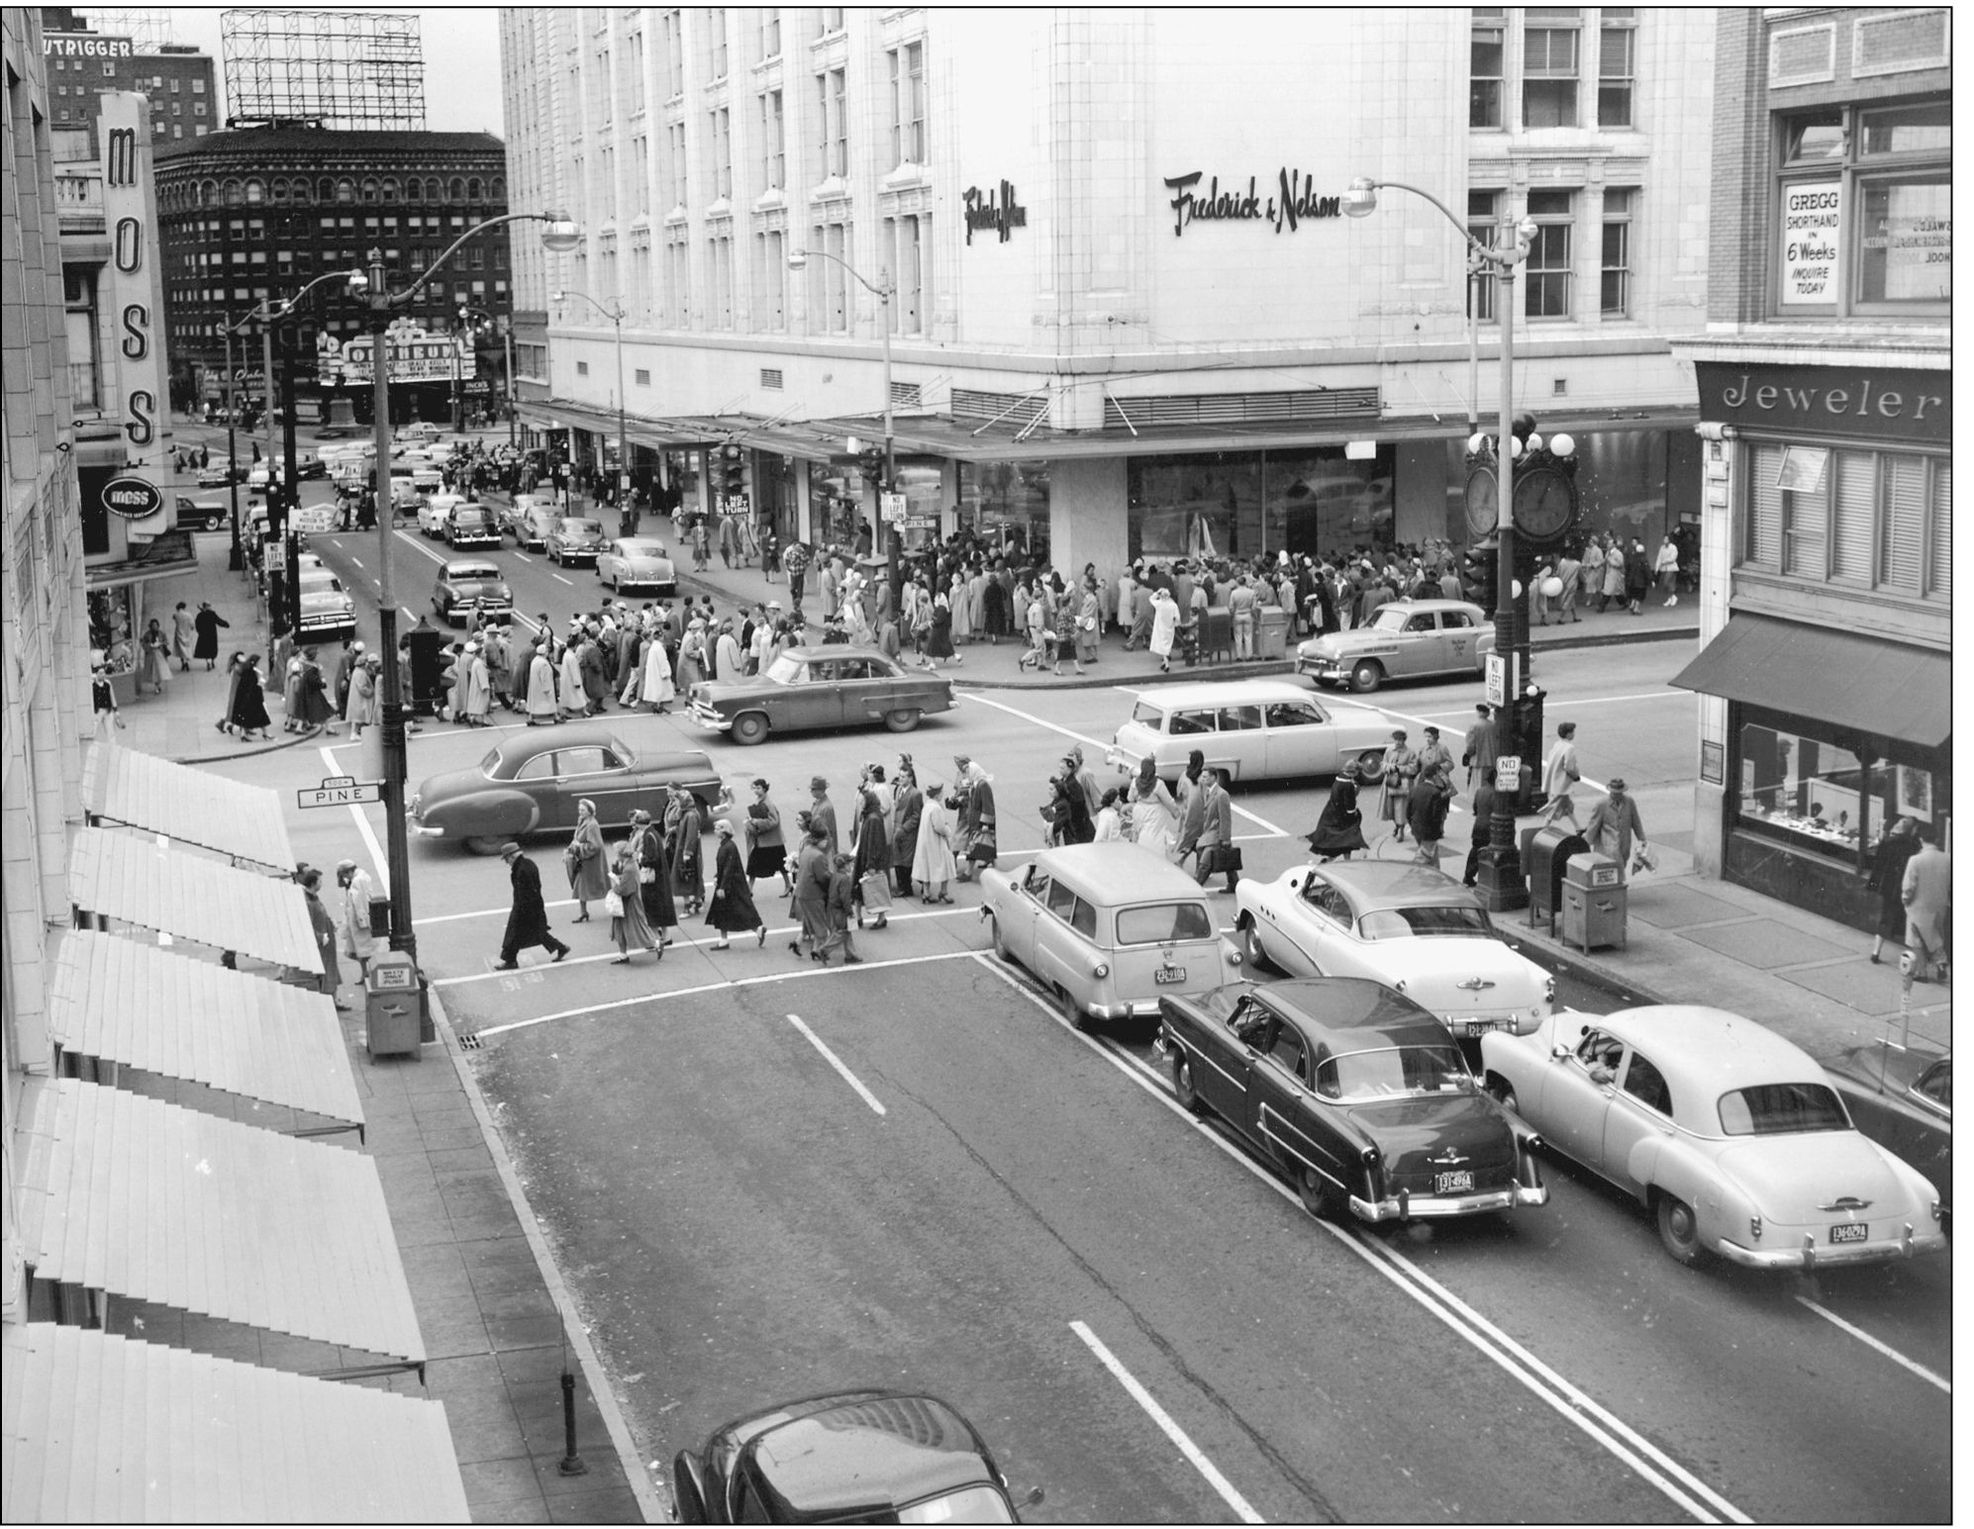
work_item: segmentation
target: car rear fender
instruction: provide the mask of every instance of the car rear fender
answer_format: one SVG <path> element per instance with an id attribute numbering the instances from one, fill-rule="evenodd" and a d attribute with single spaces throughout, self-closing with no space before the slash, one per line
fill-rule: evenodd
<path id="1" fill-rule="evenodd" d="M 674 1458 L 672 1469 L 674 1504 L 678 1523 L 701 1524 L 709 1522 L 705 1475 L 699 1461 L 690 1451 L 680 1451 Z"/>
<path id="2" fill-rule="evenodd" d="M 497 788 L 469 798 L 437 806 L 425 815 L 425 824 L 442 828 L 448 837 L 483 836 L 512 836 L 532 832 L 540 822 L 539 806 L 527 793 L 509 788 Z"/>

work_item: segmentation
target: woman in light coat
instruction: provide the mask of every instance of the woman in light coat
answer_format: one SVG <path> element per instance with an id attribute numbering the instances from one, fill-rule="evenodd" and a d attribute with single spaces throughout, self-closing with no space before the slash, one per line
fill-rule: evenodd
<path id="1" fill-rule="evenodd" d="M 588 707 L 588 700 L 582 672 L 579 643 L 573 639 L 564 647 L 559 672 L 559 699 L 556 714 L 557 721 L 584 716 Z"/>
<path id="2" fill-rule="evenodd" d="M 359 660 L 352 670 L 344 711 L 344 720 L 348 723 L 352 740 L 360 738 L 364 727 L 377 725 L 377 678 L 376 659 Z"/>
<path id="3" fill-rule="evenodd" d="M 659 714 L 667 714 L 676 695 L 673 678 L 671 653 L 660 632 L 654 631 L 647 639 L 639 700 Z"/>
<path id="4" fill-rule="evenodd" d="M 1161 672 L 1169 672 L 1171 655 L 1180 619 L 1178 608 L 1169 591 L 1159 587 L 1152 594 L 1153 619 L 1149 645 L 1150 652 L 1159 659 Z"/>
<path id="5" fill-rule="evenodd" d="M 1657 593 L 1664 597 L 1662 604 L 1668 608 L 1677 604 L 1678 549 L 1671 536 L 1662 540 L 1655 559 L 1654 568 L 1657 579 Z"/>
<path id="6" fill-rule="evenodd" d="M 958 871 L 952 847 L 953 819 L 942 800 L 943 784 L 929 781 L 924 793 L 919 818 L 917 839 L 912 861 L 912 879 L 922 901 L 929 903 L 952 903 L 948 887 Z"/>
<path id="7" fill-rule="evenodd" d="M 600 825 L 597 820 L 595 802 L 586 798 L 579 801 L 577 825 L 565 855 L 565 865 L 572 893 L 579 905 L 579 915 L 571 922 L 584 922 L 590 920 L 589 901 L 603 899 L 610 889 L 610 874 Z"/>
<path id="8" fill-rule="evenodd" d="M 1169 791 L 1156 774 L 1155 762 L 1149 756 L 1141 764 L 1139 772 L 1132 783 L 1129 801 L 1130 837 L 1134 842 L 1169 862 L 1175 858 L 1179 820 L 1177 807 Z"/>
<path id="9" fill-rule="evenodd" d="M 469 642 L 466 647 L 463 662 L 464 682 L 460 692 L 462 699 L 461 720 L 471 727 L 487 727 L 492 703 L 492 689 L 488 670 L 480 644 L 476 642 Z"/>
<path id="10" fill-rule="evenodd" d="M 1095 583 L 1086 583 L 1078 611 L 1075 639 L 1079 666 L 1083 663 L 1097 662 L 1097 651 L 1102 619 L 1099 597 Z"/>
<path id="11" fill-rule="evenodd" d="M 538 643 L 533 649 L 529 665 L 526 704 L 529 726 L 547 725 L 558 720 L 559 714 L 556 697 L 556 679 L 554 667 L 548 658 L 546 646 Z"/>
<path id="12" fill-rule="evenodd" d="M 609 888 L 618 897 L 621 910 L 612 916 L 611 934 L 621 953 L 611 964 L 629 964 L 632 946 L 641 947 L 662 961 L 663 949 L 659 937 L 647 920 L 641 896 L 637 857 L 633 854 L 631 842 L 626 841 L 617 851 L 611 866 Z"/>

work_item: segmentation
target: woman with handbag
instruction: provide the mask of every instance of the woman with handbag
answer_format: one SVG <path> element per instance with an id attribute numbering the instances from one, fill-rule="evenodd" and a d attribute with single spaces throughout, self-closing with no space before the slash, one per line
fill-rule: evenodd
<path id="1" fill-rule="evenodd" d="M 679 921 L 670 883 L 669 864 L 662 836 L 649 812 L 640 809 L 633 812 L 631 819 L 633 855 L 637 863 L 637 879 L 646 921 L 659 938 L 661 946 L 673 943 L 664 931 L 678 925 Z"/>
<path id="2" fill-rule="evenodd" d="M 890 843 L 879 789 L 885 783 L 882 765 L 867 765 L 859 790 L 858 817 L 853 838 L 856 916 L 857 928 L 865 927 L 865 913 L 874 915 L 873 929 L 884 929 L 888 923 L 887 911 L 890 904 Z"/>
<path id="3" fill-rule="evenodd" d="M 590 920 L 589 901 L 603 899 L 609 891 L 609 876 L 604 854 L 604 844 L 594 802 L 587 798 L 579 800 L 577 824 L 570 843 L 565 852 L 565 867 L 572 893 L 579 905 L 579 915 L 571 922 L 584 922 Z"/>
<path id="4" fill-rule="evenodd" d="M 621 953 L 611 964 L 629 964 L 631 945 L 636 944 L 648 950 L 658 960 L 662 960 L 663 949 L 658 936 L 646 919 L 639 880 L 639 870 L 631 841 L 626 841 L 619 849 L 612 864 L 610 887 L 605 900 L 605 910 L 611 917 L 611 933 Z"/>
<path id="5" fill-rule="evenodd" d="M 918 823 L 918 833 L 912 861 L 912 877 L 922 901 L 929 903 L 952 903 L 947 886 L 955 878 L 957 867 L 952 847 L 953 830 L 951 814 L 941 799 L 942 785 L 931 781 L 924 792 Z"/>
<path id="6" fill-rule="evenodd" d="M 748 805 L 745 827 L 747 850 L 745 872 L 748 882 L 780 876 L 786 894 L 792 895 L 793 886 L 789 876 L 787 851 L 779 810 L 770 800 L 768 780 L 757 777 L 751 784 L 755 800 Z"/>
<path id="7" fill-rule="evenodd" d="M 697 798 L 682 788 L 675 788 L 674 797 L 678 807 L 677 824 L 673 839 L 672 871 L 675 894 L 685 915 L 690 916 L 701 912 L 705 893 L 702 849 L 703 821 Z"/>
<path id="8" fill-rule="evenodd" d="M 1099 633 L 1101 628 L 1101 613 L 1097 586 L 1095 580 L 1087 580 L 1077 618 L 1076 644 L 1078 665 L 1096 662 Z"/>
<path id="9" fill-rule="evenodd" d="M 751 929 L 757 933 L 757 946 L 764 945 L 767 929 L 752 896 L 750 878 L 734 840 L 733 823 L 722 817 L 714 825 L 717 838 L 713 889 L 708 901 L 706 922 L 720 932 L 720 938 L 709 948 L 721 951 L 730 948 L 730 934 Z"/>
<path id="10" fill-rule="evenodd" d="M 799 957 L 805 954 L 803 943 L 808 943 L 811 958 L 820 961 L 828 933 L 826 909 L 830 882 L 830 865 L 823 829 L 804 814 L 801 820 L 805 836 L 796 858 L 791 913 L 800 923 L 798 938 L 790 942 L 789 951 Z"/>

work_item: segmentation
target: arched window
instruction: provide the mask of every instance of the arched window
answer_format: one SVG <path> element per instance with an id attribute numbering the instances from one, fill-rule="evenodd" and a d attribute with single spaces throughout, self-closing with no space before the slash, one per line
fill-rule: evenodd
<path id="1" fill-rule="evenodd" d="M 399 200 L 400 188 L 399 183 L 396 177 L 385 177 L 381 184 L 381 196 L 383 201 L 387 203 L 395 203 Z"/>
<path id="2" fill-rule="evenodd" d="M 336 182 L 335 191 L 335 198 L 338 203 L 352 203 L 356 200 L 357 190 L 354 180 L 348 177 L 343 177 Z"/>
<path id="3" fill-rule="evenodd" d="M 257 205 L 266 201 L 266 186 L 258 177 L 247 179 L 244 186 L 245 201 L 249 204 Z"/>
<path id="4" fill-rule="evenodd" d="M 477 177 L 469 178 L 467 194 L 470 201 L 479 202 L 482 198 L 482 181 Z"/>
<path id="5" fill-rule="evenodd" d="M 374 177 L 366 177 L 362 183 L 361 192 L 362 200 L 366 203 L 377 203 L 380 198 L 380 185 L 378 179 Z"/>
<path id="6" fill-rule="evenodd" d="M 420 201 L 422 197 L 422 180 L 415 175 L 407 179 L 405 186 L 405 200 L 413 202 Z"/>
<path id="7" fill-rule="evenodd" d="M 456 176 L 451 178 L 448 189 L 448 199 L 455 202 L 463 200 L 465 196 L 465 185 L 464 178 Z"/>
<path id="8" fill-rule="evenodd" d="M 328 176 L 318 178 L 316 185 L 316 201 L 325 204 L 329 203 L 335 199 L 335 190 L 334 183 Z"/>
<path id="9" fill-rule="evenodd" d="M 224 204 L 230 206 L 240 205 L 243 199 L 242 183 L 236 178 L 229 178 L 223 183 L 222 194 Z"/>
<path id="10" fill-rule="evenodd" d="M 496 176 L 491 180 L 489 195 L 491 200 L 504 203 L 506 196 L 506 190 L 504 177 Z"/>
<path id="11" fill-rule="evenodd" d="M 425 183 L 425 199 L 430 202 L 437 202 L 443 200 L 443 193 L 441 182 L 435 177 L 428 177 Z"/>

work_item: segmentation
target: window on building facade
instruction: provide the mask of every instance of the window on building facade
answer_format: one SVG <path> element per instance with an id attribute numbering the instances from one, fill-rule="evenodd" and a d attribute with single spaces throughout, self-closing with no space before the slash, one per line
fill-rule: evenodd
<path id="1" fill-rule="evenodd" d="M 179 77 L 173 77 L 169 83 L 169 90 L 171 94 L 180 94 L 182 82 Z"/>
<path id="2" fill-rule="evenodd" d="M 671 208 L 682 208 L 685 204 L 688 192 L 685 127 L 683 123 L 672 123 L 667 125 L 668 155 L 668 175 L 667 202 Z"/>
<path id="3" fill-rule="evenodd" d="M 646 368 L 635 368 L 633 377 L 634 385 L 646 387 L 651 386 L 651 371 Z"/>
<path id="4" fill-rule="evenodd" d="M 893 164 L 925 165 L 928 157 L 926 107 L 924 42 L 919 40 L 891 50 L 888 54 L 891 87 Z"/>
<path id="5" fill-rule="evenodd" d="M 632 138 L 633 180 L 631 205 L 634 214 L 649 214 L 651 202 L 649 135 L 641 132 Z"/>
<path id="6" fill-rule="evenodd" d="M 665 261 L 667 321 L 675 327 L 689 327 L 690 321 L 689 249 L 682 237 L 667 241 Z"/>
<path id="7" fill-rule="evenodd" d="M 1631 235 L 1635 190 L 1630 188 L 1606 187 L 1603 198 L 1600 312 L 1606 319 L 1631 317 Z"/>
<path id="8" fill-rule="evenodd" d="M 728 48 L 728 11 L 724 8 L 707 8 L 702 13 L 706 18 L 708 33 L 709 80 L 725 79 L 729 71 Z"/>
<path id="9" fill-rule="evenodd" d="M 201 78 L 195 78 L 192 82 L 192 86 L 193 94 L 202 96 L 205 92 L 205 81 Z"/>
<path id="10" fill-rule="evenodd" d="M 734 328 L 733 291 L 732 239 L 729 231 L 712 236 L 707 242 L 712 308 L 708 318 L 710 327 L 721 329 Z"/>
<path id="11" fill-rule="evenodd" d="M 890 246 L 895 289 L 891 307 L 894 332 L 907 335 L 922 334 L 926 292 L 926 252 L 929 248 L 929 217 L 908 216 L 886 220 L 887 242 Z"/>
<path id="12" fill-rule="evenodd" d="M 785 235 L 779 230 L 763 230 L 754 235 L 755 302 L 753 306 L 755 327 L 767 331 L 786 330 L 786 306 L 787 276 Z"/>
<path id="13" fill-rule="evenodd" d="M 824 332 L 841 333 L 849 329 L 849 280 L 844 262 L 849 257 L 850 229 L 846 222 L 831 222 L 811 228 L 810 247 L 834 258 L 809 261 L 807 267 L 811 274 L 810 309 L 814 318 L 811 326 Z"/>
<path id="14" fill-rule="evenodd" d="M 1506 24 L 1504 7 L 1476 7 L 1473 13 L 1470 61 L 1470 127 L 1499 129 L 1504 126 L 1502 104 L 1505 61 Z"/>
<path id="15" fill-rule="evenodd" d="M 102 65 L 102 73 L 105 78 L 114 78 L 116 73 L 115 63 L 111 61 L 104 61 Z"/>
<path id="16" fill-rule="evenodd" d="M 764 190 L 782 190 L 786 186 L 785 171 L 786 154 L 783 92 L 777 89 L 764 92 L 760 97 L 760 137 L 762 157 L 762 181 Z"/>
<path id="17" fill-rule="evenodd" d="M 762 8 L 759 12 L 759 59 L 763 61 L 779 57 L 781 53 L 781 14 L 779 8 Z"/>
<path id="18" fill-rule="evenodd" d="M 682 12 L 676 8 L 665 12 L 661 18 L 665 53 L 665 95 L 668 100 L 683 95 L 683 78 L 684 48 Z"/>
<path id="19" fill-rule="evenodd" d="M 1469 190 L 1467 232 L 1483 246 L 1491 247 L 1495 241 L 1500 213 L 1501 192 L 1493 190 Z M 1495 315 L 1495 281 L 1490 270 L 1485 270 L 1479 278 L 1469 280 L 1469 301 L 1477 318 L 1483 323 L 1493 322 Z"/>
<path id="20" fill-rule="evenodd" d="M 821 171 L 824 178 L 847 176 L 847 93 L 846 70 L 837 68 L 816 75 L 818 143 Z"/>
<path id="21" fill-rule="evenodd" d="M 1633 126 L 1633 101 L 1637 32 L 1636 12 L 1633 7 L 1606 7 L 1600 11 L 1598 114 L 1598 126 L 1606 128 L 1629 128 Z"/>
<path id="22" fill-rule="evenodd" d="M 1581 13 L 1576 7 L 1530 7 L 1525 10 L 1523 36 L 1523 124 L 1524 128 L 1576 127 Z"/>
<path id="23" fill-rule="evenodd" d="M 820 37 L 843 31 L 845 22 L 845 7 L 822 7 L 817 10 L 818 26 L 817 35 Z"/>
<path id="24" fill-rule="evenodd" d="M 709 113 L 710 141 L 713 165 L 713 197 L 722 200 L 731 199 L 733 192 L 731 142 L 731 117 L 729 108 L 722 106 Z"/>
<path id="25" fill-rule="evenodd" d="M 1916 452 L 1872 451 L 1757 442 L 1749 446 L 1740 562 L 1749 567 L 1803 579 L 1945 602 L 1951 594 L 1951 459 Z"/>
<path id="26" fill-rule="evenodd" d="M 1564 190 L 1531 190 L 1528 195 L 1528 216 L 1539 224 L 1525 266 L 1526 299 L 1525 316 L 1532 318 L 1567 318 L 1571 315 L 1573 205 L 1575 192 Z"/>
<path id="27" fill-rule="evenodd" d="M 634 115 L 645 110 L 646 85 L 645 80 L 646 54 L 644 31 L 638 30 L 629 33 L 626 39 L 626 66 L 625 95 L 629 113 Z"/>

